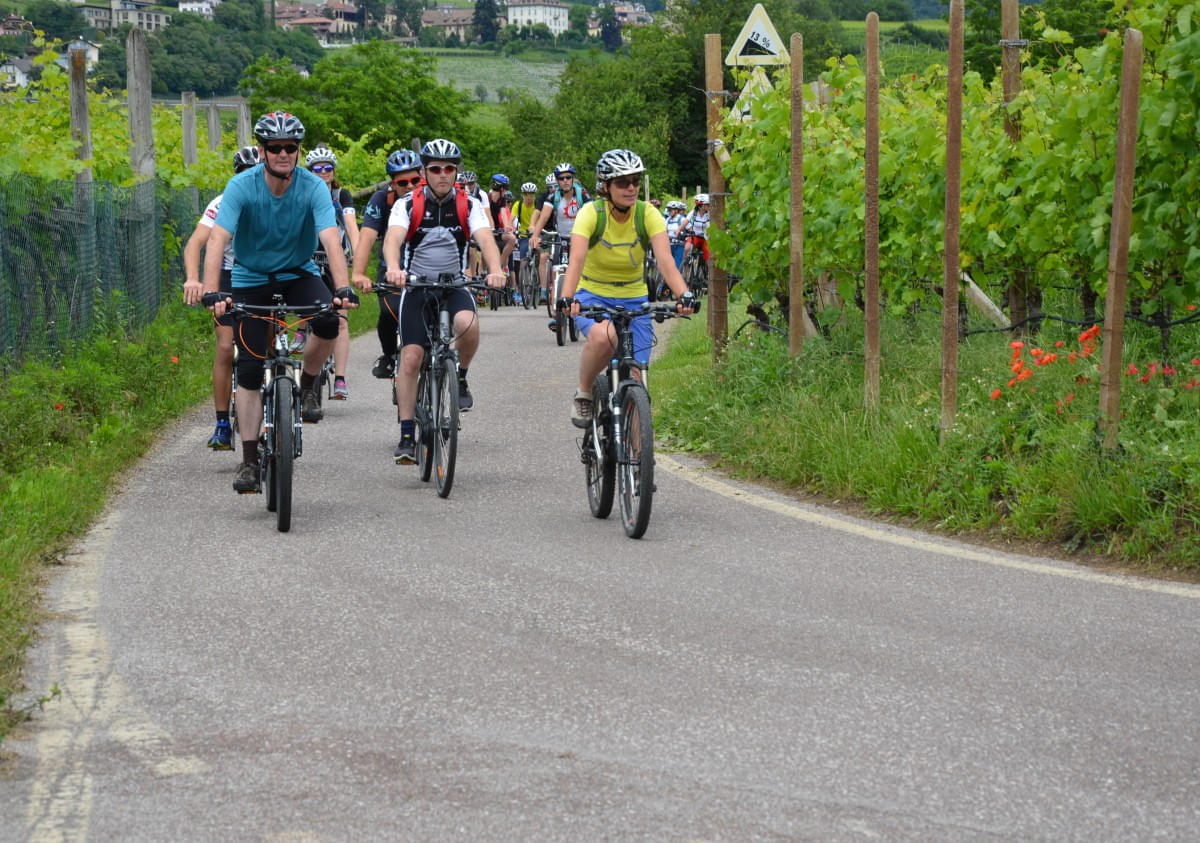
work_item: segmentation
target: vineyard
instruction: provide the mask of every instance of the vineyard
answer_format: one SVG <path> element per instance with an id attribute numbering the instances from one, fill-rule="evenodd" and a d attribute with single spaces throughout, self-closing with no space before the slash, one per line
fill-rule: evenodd
<path id="1" fill-rule="evenodd" d="M 1093 319 L 1103 290 L 1112 197 L 1122 36 L 1112 31 L 1096 49 L 1072 51 L 1067 35 L 1044 29 L 1035 36 L 1062 45 L 1064 57 L 1056 67 L 1024 70 L 1021 95 L 1006 109 L 1021 128 L 1020 142 L 1012 142 L 1003 129 L 1006 108 L 999 80 L 989 86 L 969 72 L 964 79 L 961 266 L 980 282 L 1001 289 L 1022 272 L 1042 291 L 1074 289 L 1076 319 Z M 1146 32 L 1147 55 L 1143 71 L 1130 270 L 1130 314 L 1165 324 L 1192 313 L 1186 309 L 1200 301 L 1200 167 L 1191 160 L 1200 140 L 1196 120 L 1200 86 L 1192 68 L 1200 53 L 1200 36 L 1191 31 L 1192 3 L 1143 1 L 1131 4 L 1127 21 Z M 945 178 L 946 68 L 935 67 L 891 81 L 880 93 L 880 281 L 889 312 L 896 317 L 940 297 Z M 833 280 L 845 301 L 855 299 L 863 275 L 865 74 L 856 60 L 831 61 L 822 78 L 832 95 L 828 105 L 807 110 L 804 118 L 805 266 L 809 281 Z M 788 250 L 790 111 L 787 75 L 779 74 L 773 90 L 757 100 L 747 123 L 726 123 L 731 162 L 725 169 L 731 192 L 725 233 L 713 236 L 721 262 L 742 281 L 744 293 L 768 310 L 786 299 Z"/>

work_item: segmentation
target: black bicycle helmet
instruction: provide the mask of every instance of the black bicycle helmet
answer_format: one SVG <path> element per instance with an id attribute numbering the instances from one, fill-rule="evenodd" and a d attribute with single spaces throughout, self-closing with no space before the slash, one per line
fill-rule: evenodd
<path id="1" fill-rule="evenodd" d="M 400 149 L 390 154 L 387 159 L 386 164 L 386 169 L 389 176 L 400 173 L 419 169 L 421 166 L 421 160 L 417 154 L 411 150 L 407 149 Z"/>
<path id="2" fill-rule="evenodd" d="M 449 140 L 439 138 L 428 141 L 423 145 L 420 156 L 422 164 L 427 165 L 433 161 L 449 161 L 457 164 L 461 163 L 461 152 L 458 146 Z"/>
<path id="3" fill-rule="evenodd" d="M 260 162 L 260 154 L 257 146 L 246 146 L 234 153 L 233 160 L 233 167 L 235 174 L 239 173 L 256 165 Z"/>
<path id="4" fill-rule="evenodd" d="M 291 140 L 298 142 L 304 138 L 305 129 L 300 120 L 290 113 L 279 111 L 275 111 L 262 116 L 255 125 L 254 132 L 257 139 L 264 142 L 269 141 Z"/>

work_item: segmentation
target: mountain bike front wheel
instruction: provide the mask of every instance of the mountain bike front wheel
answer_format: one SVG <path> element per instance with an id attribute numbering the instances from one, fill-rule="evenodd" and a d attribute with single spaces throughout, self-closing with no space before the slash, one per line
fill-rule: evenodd
<path id="1" fill-rule="evenodd" d="M 611 440 L 608 434 L 608 420 L 601 417 L 608 414 L 609 381 L 606 373 L 601 373 L 594 381 L 592 391 L 594 419 L 590 430 L 584 436 L 582 457 L 584 464 L 589 507 L 594 517 L 604 519 L 611 513 L 614 497 L 615 471 Z"/>
<path id="2" fill-rule="evenodd" d="M 436 416 L 434 427 L 434 473 L 437 491 L 440 497 L 445 498 L 450 494 L 454 478 L 460 410 L 457 371 L 454 360 L 449 357 L 442 360 L 437 386 L 438 390 Z"/>
<path id="3" fill-rule="evenodd" d="M 294 384 L 290 378 L 283 377 L 274 380 L 274 464 L 273 477 L 275 489 L 277 528 L 279 532 L 288 532 L 290 527 L 292 504 L 293 470 L 295 451 L 295 415 Z"/>
<path id="4" fill-rule="evenodd" d="M 418 471 L 422 482 L 428 482 L 432 476 L 433 462 L 433 432 L 432 409 L 431 372 L 427 365 L 422 365 L 418 380 L 417 402 L 415 410 L 415 427 L 414 432 Z"/>
<path id="5" fill-rule="evenodd" d="M 653 425 L 648 393 L 641 384 L 634 383 L 626 386 L 621 399 L 621 442 L 616 456 L 618 488 L 623 527 L 630 538 L 641 538 L 649 525 L 654 487 Z"/>

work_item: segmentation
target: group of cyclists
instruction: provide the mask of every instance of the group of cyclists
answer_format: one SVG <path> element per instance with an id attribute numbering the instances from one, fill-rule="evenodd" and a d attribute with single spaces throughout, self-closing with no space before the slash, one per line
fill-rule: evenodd
<path id="1" fill-rule="evenodd" d="M 418 376 L 438 311 L 427 290 L 405 287 L 409 277 L 482 276 L 489 288 L 503 291 L 510 283 L 509 259 L 530 260 L 536 250 L 542 295 L 551 296 L 550 265 L 559 261 L 562 244 L 570 244 L 560 300 L 585 338 L 569 417 L 576 426 L 587 426 L 592 414 L 591 384 L 610 358 L 617 339 L 610 325 L 581 316 L 580 308 L 598 304 L 636 308 L 648 298 L 642 262 L 650 251 L 681 313 L 692 313 L 695 301 L 680 271 L 690 249 L 701 248 L 707 261 L 708 196 L 698 194 L 690 213 L 682 201 L 668 201 L 664 217 L 658 201 L 639 200 L 645 168 L 640 156 L 628 149 L 609 149 L 596 163 L 595 198 L 584 188 L 573 165 L 561 162 L 546 178 L 543 189 L 526 180 L 515 196 L 504 173 L 493 174 L 484 193 L 476 174 L 462 168 L 463 154 L 455 142 L 440 137 L 424 144 L 419 153 L 401 148 L 386 158 L 387 184 L 369 197 L 360 224 L 350 195 L 336 180 L 337 156 L 322 144 L 303 154 L 304 126 L 294 115 L 278 111 L 263 115 L 254 126 L 255 143 L 234 153 L 234 176 L 204 212 L 185 248 L 184 302 L 209 306 L 217 323 L 212 392 L 217 425 L 207 444 L 218 451 L 232 448 L 232 424 L 237 423 L 243 454 L 233 485 L 239 493 L 259 492 L 258 433 L 262 423 L 261 360 L 271 339 L 264 321 L 247 319 L 235 330 L 227 311 L 231 303 L 268 304 L 278 294 L 290 305 L 333 304 L 333 312 L 312 319 L 294 350 L 303 352 L 300 386 L 301 420 L 317 424 L 324 416 L 315 380 L 329 355 L 334 356 L 334 399 L 347 399 L 348 333 L 346 311 L 358 305 L 357 292 L 373 290 L 367 272 L 373 245 L 382 238 L 375 279 L 383 286 L 377 329 L 381 353 L 371 369 L 375 378 L 393 378 L 401 436 L 393 454 L 396 464 L 415 464 L 414 419 Z M 460 409 L 469 410 L 474 402 L 466 376 L 479 347 L 477 302 L 466 288 L 454 291 L 449 303 L 459 360 L 458 391 Z M 634 321 L 635 359 L 645 367 L 653 341 L 652 319 L 645 315 Z M 229 419 L 232 375 L 238 379 L 237 419 Z M 557 234 L 555 249 L 538 249 L 543 230 Z"/>

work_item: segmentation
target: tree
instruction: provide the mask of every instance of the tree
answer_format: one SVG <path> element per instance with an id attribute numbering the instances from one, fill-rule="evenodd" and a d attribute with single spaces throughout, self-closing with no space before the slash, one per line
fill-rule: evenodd
<path id="1" fill-rule="evenodd" d="M 616 17 L 615 9 L 611 4 L 602 8 L 599 15 L 600 23 L 600 37 L 605 49 L 610 52 L 615 52 L 623 45 L 623 41 L 620 24 Z"/>
<path id="2" fill-rule="evenodd" d="M 586 37 L 588 33 L 588 21 L 594 11 L 592 7 L 580 4 L 573 4 L 568 7 L 568 31 L 577 33 L 582 36 Z"/>
<path id="3" fill-rule="evenodd" d="M 57 2 L 57 0 L 33 0 L 26 9 L 25 15 L 35 28 L 42 30 L 48 38 L 69 41 L 80 37 L 81 33 L 90 26 L 78 6 Z"/>
<path id="4" fill-rule="evenodd" d="M 473 19 L 473 27 L 482 43 L 495 43 L 498 32 L 500 28 L 498 21 L 500 14 L 498 3 L 494 0 L 477 0 L 474 10 Z"/>
<path id="5" fill-rule="evenodd" d="M 333 51 L 318 62 L 308 79 L 293 71 L 290 62 L 262 58 L 246 70 L 240 87 L 255 114 L 278 108 L 297 114 L 307 127 L 306 143 L 333 142 L 338 134 L 353 139 L 365 138 L 367 148 L 391 148 L 413 137 L 460 137 L 465 119 L 475 106 L 467 94 L 437 83 L 434 59 L 417 51 L 402 48 L 391 42 L 372 41 Z"/>
<path id="6" fill-rule="evenodd" d="M 485 103 L 488 97 L 488 91 L 486 87 L 483 83 L 478 83 L 474 89 L 474 93 L 475 97 L 481 104 Z"/>
<path id="7" fill-rule="evenodd" d="M 421 21 L 421 15 L 425 7 L 423 0 L 393 0 L 393 9 L 397 19 L 397 33 L 419 36 L 422 30 Z"/>

